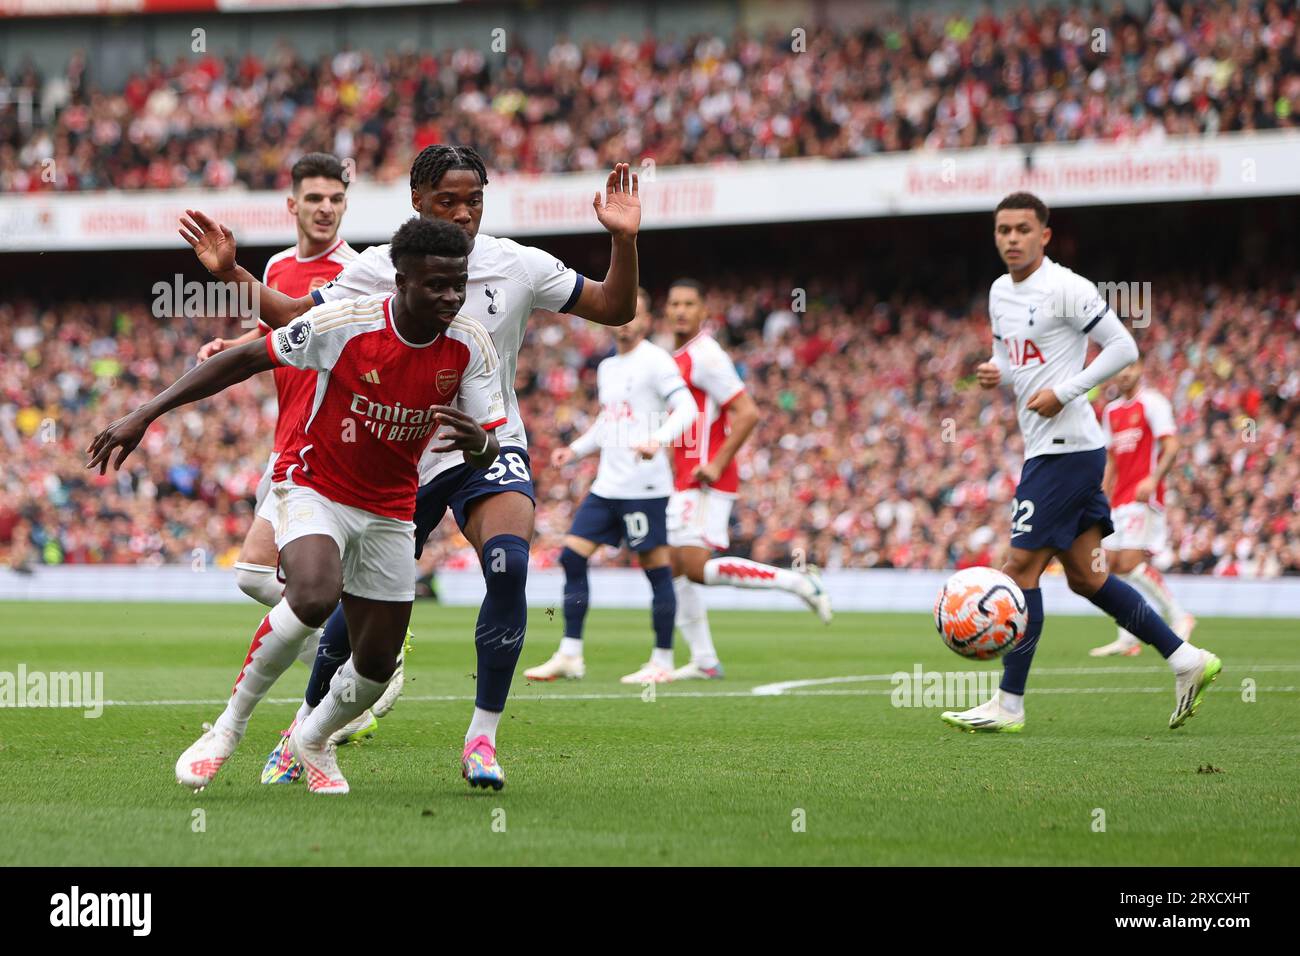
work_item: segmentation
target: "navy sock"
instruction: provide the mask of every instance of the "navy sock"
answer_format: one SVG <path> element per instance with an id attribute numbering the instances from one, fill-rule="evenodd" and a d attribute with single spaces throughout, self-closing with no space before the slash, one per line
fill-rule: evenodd
<path id="1" fill-rule="evenodd" d="M 1026 602 L 1028 622 L 1025 634 L 1012 650 L 1003 657 L 1004 671 L 1000 685 L 1001 690 L 1018 695 L 1024 695 L 1028 675 L 1037 644 L 1041 635 L 1044 623 L 1044 615 L 1041 588 L 1022 589 Z"/>
<path id="2" fill-rule="evenodd" d="M 563 595 L 564 637 L 581 640 L 583 636 L 583 627 L 589 604 L 588 559 L 567 547 L 564 547 L 558 560 L 565 573 L 565 581 Z"/>
<path id="3" fill-rule="evenodd" d="M 306 690 L 305 697 L 306 703 L 314 709 L 328 693 L 332 677 L 346 661 L 351 653 L 349 634 L 341 602 L 326 623 Z"/>
<path id="4" fill-rule="evenodd" d="M 1183 642 L 1168 626 L 1160 616 L 1131 585 L 1113 574 L 1108 576 L 1101 588 L 1088 600 L 1112 617 L 1117 624 L 1144 642 L 1153 646 L 1167 659 Z"/>
<path id="5" fill-rule="evenodd" d="M 480 610 L 475 633 L 477 653 L 477 684 L 476 707 L 494 712 L 503 712 L 517 661 L 522 649 L 527 623 L 526 585 L 529 555 L 528 543 L 520 536 L 500 533 L 484 543 L 481 557 L 487 592 Z"/>
<path id="6" fill-rule="evenodd" d="M 671 649 L 673 645 L 673 633 L 677 607 L 676 593 L 674 588 L 671 569 L 665 566 L 646 570 L 645 573 L 651 585 L 652 591 L 651 615 L 655 638 L 655 648 Z"/>

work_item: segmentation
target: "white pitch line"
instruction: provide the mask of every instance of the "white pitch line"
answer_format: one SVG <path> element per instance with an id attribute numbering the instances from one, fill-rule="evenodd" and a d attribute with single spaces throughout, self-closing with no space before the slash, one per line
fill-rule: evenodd
<path id="1" fill-rule="evenodd" d="M 665 692 L 658 696 L 664 699 L 706 699 L 771 697 L 862 696 L 890 696 L 896 691 L 884 689 L 813 689 L 788 693 L 755 695 L 752 691 Z M 640 693 L 558 694 L 510 697 L 511 702 L 597 701 L 604 700 L 642 701 Z M 1150 687 L 1033 688 L 1032 694 L 1080 695 L 1105 694 L 1169 693 L 1170 687 Z M 223 706 L 229 699 L 161 700 L 107 700 L 102 706 L 127 707 L 156 706 Z M 470 695 L 433 695 L 411 696 L 402 695 L 401 703 L 450 702 L 471 702 L 477 698 Z M 17 709 L 87 709 L 86 703 L 62 703 L 29 707 L 2 706 L 0 710 Z M 1256 687 L 1256 693 L 1300 693 L 1300 685 Z M 300 704 L 302 698 L 272 698 L 261 703 L 272 705 Z M 1237 691 L 1235 687 L 1212 687 L 1207 689 L 1214 692 Z"/>
<path id="2" fill-rule="evenodd" d="M 862 683 L 892 681 L 900 674 L 910 680 L 915 673 L 915 669 L 881 674 L 841 676 L 825 678 L 795 680 L 756 685 L 751 692 L 754 696 L 779 696 L 792 689 L 843 683 Z M 1041 668 L 1033 670 L 1034 676 L 1085 676 L 1107 674 L 1168 673 L 1168 668 L 1159 666 L 1100 666 L 1090 667 Z M 1261 665 L 1235 665 L 1233 670 L 1247 676 L 1252 672 L 1273 672 L 1300 671 L 1300 664 L 1265 664 Z M 922 675 L 950 672 L 922 669 Z M 971 671 L 962 673 L 995 673 L 992 669 L 985 671 Z"/>

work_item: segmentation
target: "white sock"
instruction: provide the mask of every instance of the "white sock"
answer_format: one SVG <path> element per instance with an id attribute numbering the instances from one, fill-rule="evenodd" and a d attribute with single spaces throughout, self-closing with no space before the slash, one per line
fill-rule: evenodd
<path id="1" fill-rule="evenodd" d="M 277 580 L 277 568 L 242 562 L 235 562 L 234 567 L 237 586 L 247 595 L 265 606 L 273 608 L 283 597 L 284 585 Z"/>
<path id="2" fill-rule="evenodd" d="M 1132 571 L 1122 577 L 1123 579 L 1138 591 L 1166 622 L 1172 623 L 1177 619 L 1173 616 L 1175 603 L 1167 587 L 1158 579 L 1149 572 L 1147 564 L 1143 562 Z"/>
<path id="3" fill-rule="evenodd" d="M 1190 642 L 1185 641 L 1167 658 L 1167 662 L 1175 674 L 1182 674 L 1194 668 L 1200 663 L 1201 655 L 1200 649 L 1190 644 Z"/>
<path id="4" fill-rule="evenodd" d="M 329 691 L 299 729 L 299 735 L 308 743 L 315 745 L 323 744 L 329 736 L 359 716 L 380 698 L 389 681 L 375 681 L 360 675 L 354 667 L 353 661 L 350 656 L 332 678 Z"/>
<path id="5" fill-rule="evenodd" d="M 1162 573 L 1156 568 L 1145 561 L 1139 568 L 1149 581 L 1154 593 L 1158 594 L 1168 623 L 1175 623 L 1187 613 L 1178 601 L 1169 587 Z"/>
<path id="6" fill-rule="evenodd" d="M 1015 716 L 1021 716 L 1024 712 L 1024 696 L 1000 690 L 998 691 L 999 701 L 1002 709 Z"/>
<path id="7" fill-rule="evenodd" d="M 723 557 L 708 560 L 704 566 L 704 583 L 709 586 L 722 585 L 754 589 L 778 589 L 799 595 L 811 592 L 811 585 L 806 576 L 801 573 L 741 558 Z"/>
<path id="8" fill-rule="evenodd" d="M 661 668 L 672 671 L 674 662 L 673 657 L 673 652 L 671 648 L 660 648 L 656 647 L 652 649 L 651 663 Z"/>
<path id="9" fill-rule="evenodd" d="M 302 644 L 316 629 L 299 621 L 286 600 L 281 599 L 264 618 L 255 635 L 227 706 L 217 721 L 217 725 L 243 736 L 254 707 L 264 698 L 275 681 L 292 663 Z"/>
<path id="10" fill-rule="evenodd" d="M 490 712 L 475 706 L 471 722 L 465 736 L 465 744 L 479 736 L 486 736 L 494 749 L 496 745 L 496 733 L 502 716 L 501 712 Z"/>
<path id="11" fill-rule="evenodd" d="M 323 628 L 318 628 L 307 639 L 303 646 L 302 650 L 297 654 L 297 659 L 309 668 L 314 666 L 315 659 L 317 655 L 317 651 L 323 632 Z"/>
<path id="12" fill-rule="evenodd" d="M 717 667 L 719 659 L 713 644 L 706 611 L 701 595 L 694 582 L 684 575 L 673 578 L 673 582 L 677 600 L 676 625 L 681 631 L 691 653 L 691 660 L 702 668 Z"/>
<path id="13" fill-rule="evenodd" d="M 1117 640 L 1123 647 L 1127 648 L 1135 646 L 1140 643 L 1139 639 L 1128 631 L 1122 628 L 1117 628 Z"/>
<path id="14" fill-rule="evenodd" d="M 560 644 L 559 653 L 567 656 L 581 658 L 583 655 L 583 641 L 579 638 L 563 637 Z"/>
<path id="15" fill-rule="evenodd" d="M 304 700 L 300 706 L 295 716 L 295 721 L 300 724 L 306 721 L 315 708 Z"/>

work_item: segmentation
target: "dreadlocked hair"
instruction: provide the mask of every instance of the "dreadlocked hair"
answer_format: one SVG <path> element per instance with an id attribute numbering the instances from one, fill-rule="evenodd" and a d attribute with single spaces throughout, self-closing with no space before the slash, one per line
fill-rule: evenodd
<path id="1" fill-rule="evenodd" d="M 473 147 L 436 144 L 425 147 L 412 163 L 410 174 L 410 185 L 413 190 L 426 186 L 434 187 L 449 170 L 470 170 L 476 172 L 484 186 L 489 182 L 483 160 Z"/>

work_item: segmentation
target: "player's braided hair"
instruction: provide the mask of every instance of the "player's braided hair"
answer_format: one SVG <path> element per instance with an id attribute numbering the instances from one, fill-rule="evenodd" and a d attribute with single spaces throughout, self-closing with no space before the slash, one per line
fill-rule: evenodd
<path id="1" fill-rule="evenodd" d="M 464 230 L 450 222 L 443 220 L 427 220 L 420 217 L 415 217 L 406 221 L 393 235 L 390 245 L 390 258 L 396 268 L 402 272 L 401 261 L 409 257 L 433 256 L 451 258 L 467 257 L 472 243 Z"/>
<path id="2" fill-rule="evenodd" d="M 424 148 L 412 163 L 410 174 L 410 185 L 413 190 L 426 186 L 435 187 L 447 171 L 462 169 L 476 171 L 484 187 L 489 182 L 483 160 L 472 147 L 435 144 Z"/>

